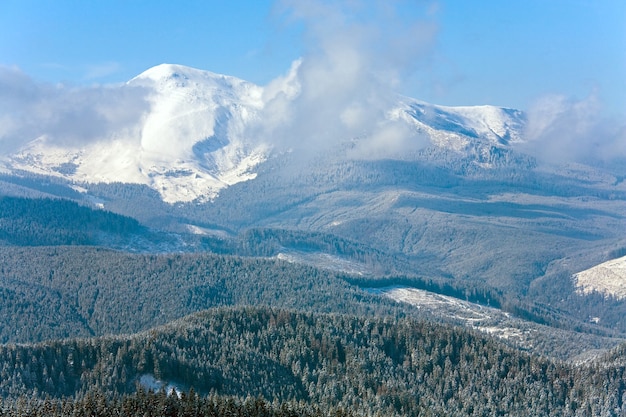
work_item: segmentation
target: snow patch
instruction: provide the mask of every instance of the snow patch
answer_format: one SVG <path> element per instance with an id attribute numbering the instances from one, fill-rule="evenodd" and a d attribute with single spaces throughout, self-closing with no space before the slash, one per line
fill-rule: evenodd
<path id="1" fill-rule="evenodd" d="M 167 394 L 170 395 L 173 393 L 179 398 L 184 390 L 181 385 L 169 382 L 162 381 L 157 379 L 151 374 L 145 374 L 140 377 L 139 382 L 144 389 L 149 390 L 156 392 L 164 389 Z"/>
<path id="2" fill-rule="evenodd" d="M 187 224 L 186 227 L 189 232 L 196 235 L 205 236 L 211 236 L 221 238 L 227 238 L 230 236 L 229 233 L 223 230 L 206 228 L 190 224 Z"/>
<path id="3" fill-rule="evenodd" d="M 387 297 L 398 302 L 406 303 L 428 311 L 436 311 L 467 326 L 502 339 L 524 342 L 528 346 L 532 346 L 526 340 L 532 330 L 513 327 L 506 323 L 511 323 L 509 315 L 498 309 L 484 306 L 452 297 L 438 294 L 427 291 L 408 287 L 392 286 L 380 288 L 368 288 L 367 292 Z"/>
<path id="4" fill-rule="evenodd" d="M 608 261 L 576 274 L 573 277 L 575 284 L 577 293 L 581 295 L 587 295 L 595 292 L 614 297 L 620 300 L 626 299 L 626 256 Z"/>
<path id="5" fill-rule="evenodd" d="M 335 271 L 348 273 L 352 274 L 363 275 L 370 273 L 370 269 L 364 264 L 347 259 L 321 252 L 310 252 L 289 250 L 278 254 L 275 258 L 292 263 L 301 263 Z"/>

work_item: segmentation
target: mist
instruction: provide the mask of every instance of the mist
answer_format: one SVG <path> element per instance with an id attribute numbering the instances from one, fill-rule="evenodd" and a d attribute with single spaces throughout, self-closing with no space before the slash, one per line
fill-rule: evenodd
<path id="1" fill-rule="evenodd" d="M 556 94 L 546 95 L 538 99 L 527 111 L 527 123 L 525 133 L 526 143 L 519 145 L 519 149 L 534 156 L 540 161 L 559 164 L 571 162 L 589 163 L 594 164 L 599 162 L 604 163 L 619 160 L 626 160 L 626 123 L 622 120 L 604 116 L 603 107 L 597 91 L 593 92 L 583 99 L 576 99 Z"/>
<path id="2" fill-rule="evenodd" d="M 17 68 L 0 66 L 0 151 L 7 153 L 14 152 L 28 143 L 44 135 L 50 145 L 77 147 L 86 145 L 94 141 L 108 139 L 136 127 L 150 107 L 148 99 L 149 90 L 139 87 L 124 85 L 74 87 L 62 84 L 37 83 Z"/>
<path id="3" fill-rule="evenodd" d="M 290 24 L 302 26 L 303 56 L 295 62 L 286 74 L 272 81 L 265 89 L 265 105 L 255 125 L 251 127 L 249 135 L 269 144 L 308 154 L 332 149 L 344 143 L 352 142 L 351 156 L 357 158 L 386 157 L 418 149 L 426 145 L 426 139 L 417 135 L 396 115 L 390 113 L 400 97 L 395 91 L 402 90 L 404 81 L 427 59 L 433 48 L 438 28 L 430 19 L 428 4 L 412 4 L 411 7 L 423 7 L 424 20 L 408 21 L 399 16 L 402 2 L 351 1 L 335 2 L 318 0 L 308 2 L 285 0 L 277 4 L 274 15 Z"/>
<path id="4" fill-rule="evenodd" d="M 309 1 L 279 0 L 274 7 L 272 18 L 277 27 L 283 25 L 300 28 L 301 55 L 283 74 L 264 86 L 263 105 L 255 119 L 245 129 L 244 136 L 255 142 L 304 155 L 346 148 L 347 156 L 360 159 L 402 157 L 430 145 L 429 139 L 416 133 L 396 109 L 403 91 L 413 90 L 406 84 L 432 63 L 436 53 L 439 32 L 437 3 L 382 0 Z M 140 130 L 144 117 L 150 110 L 150 89 L 126 84 L 82 86 L 36 82 L 16 67 L 0 66 L 0 153 L 13 153 L 33 140 L 43 137 L 52 145 L 78 147 L 97 141 L 119 137 L 140 139 Z M 605 118 L 598 92 L 594 91 L 586 98 L 576 99 L 562 95 L 544 95 L 528 108 L 524 143 L 517 145 L 517 149 L 548 163 L 607 161 L 626 158 L 626 125 L 623 120 Z"/>

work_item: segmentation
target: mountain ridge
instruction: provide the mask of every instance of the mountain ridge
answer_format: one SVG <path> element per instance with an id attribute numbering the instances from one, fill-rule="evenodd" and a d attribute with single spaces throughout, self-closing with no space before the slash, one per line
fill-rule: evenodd
<path id="1" fill-rule="evenodd" d="M 164 201 L 170 203 L 213 200 L 225 187 L 255 178 L 257 166 L 268 158 L 274 149 L 281 153 L 289 149 L 277 149 L 277 144 L 261 143 L 254 137 L 254 123 L 259 123 L 262 111 L 277 93 L 292 86 L 272 86 L 276 91 L 266 94 L 267 89 L 234 77 L 174 64 L 162 64 L 149 69 L 127 82 L 125 86 L 143 90 L 150 109 L 131 127 L 83 145 L 62 146 L 50 142 L 45 135 L 35 138 L 5 160 L 4 165 L 7 171 L 21 170 L 64 178 L 69 181 L 91 183 L 107 183 L 116 182 L 144 184 L 159 192 Z M 478 145 L 478 153 L 488 153 L 485 147 L 507 148 L 509 143 L 522 142 L 523 112 L 491 106 L 465 107 L 450 107 L 431 105 L 414 99 L 400 98 L 386 117 L 402 121 L 409 129 L 426 136 L 432 145 L 462 153 Z M 335 138 L 339 142 L 355 138 Z M 483 161 L 484 168 L 490 164 Z"/>
<path id="2" fill-rule="evenodd" d="M 174 65 L 160 65 L 128 82 L 155 104 L 142 122 L 125 133 L 136 135 L 89 142 L 82 148 L 58 146 L 60 142 L 42 137 L 4 163 L 9 172 L 0 178 L 3 192 L 14 195 L 38 195 L 67 198 L 132 217 L 161 234 L 166 244 L 123 249 L 128 251 L 213 252 L 245 256 L 284 256 L 299 263 L 332 264 L 343 270 L 366 264 L 368 272 L 384 281 L 392 274 L 416 276 L 457 287 L 493 289 L 515 305 L 510 308 L 530 317 L 567 317 L 587 328 L 594 325 L 625 333 L 624 303 L 597 293 L 577 293 L 573 275 L 625 253 L 626 185 L 619 164 L 609 167 L 580 164 L 548 165 L 523 152 L 526 117 L 522 111 L 491 106 L 450 108 L 399 96 L 361 114 L 382 118 L 365 122 L 359 131 L 322 125 L 330 109 L 315 115 L 317 101 L 299 97 L 297 79 L 293 74 L 264 89 L 235 78 Z M 335 121 L 364 121 L 358 114 L 335 114 Z M 325 142 L 325 133 L 358 132 Z M 292 121 L 280 118 L 263 122 L 267 116 L 292 116 L 292 110 L 300 112 Z M 320 136 L 306 136 L 312 128 L 321 130 Z M 302 120 L 306 130 L 292 125 Z M 275 143 L 261 143 L 277 135 Z M 319 145 L 306 139 L 321 139 Z"/>

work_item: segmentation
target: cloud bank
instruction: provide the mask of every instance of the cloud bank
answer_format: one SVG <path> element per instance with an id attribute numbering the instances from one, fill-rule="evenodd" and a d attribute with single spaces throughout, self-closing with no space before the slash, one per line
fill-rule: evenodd
<path id="1" fill-rule="evenodd" d="M 37 83 L 17 68 L 0 66 L 0 151 L 5 154 L 13 152 L 33 140 L 45 135 L 50 144 L 62 146 L 81 146 L 97 140 L 110 138 L 136 126 L 149 109 L 148 92 L 145 88 L 124 85 L 79 87 Z"/>
<path id="2" fill-rule="evenodd" d="M 418 148 L 424 146 L 424 139 L 416 137 L 406 124 L 388 113 L 399 97 L 392 91 L 402 88 L 402 80 L 412 73 L 428 55 L 433 47 L 438 27 L 428 19 L 428 4 L 422 5 L 424 18 L 416 21 L 401 18 L 402 7 L 419 7 L 405 2 L 375 1 L 302 1 L 286 0 L 279 3 L 275 14 L 290 24 L 301 24 L 304 49 L 302 58 L 294 63 L 288 74 L 273 81 L 265 89 L 265 107 L 250 134 L 268 143 L 305 151 L 325 150 L 340 143 L 355 140 L 358 145 L 353 155 L 361 157 L 383 157 L 389 154 Z"/>
<path id="3" fill-rule="evenodd" d="M 429 144 L 428 139 L 417 135 L 401 118 L 401 114 L 390 113 L 400 97 L 393 91 L 404 91 L 405 82 L 431 61 L 436 45 L 438 33 L 436 2 L 377 0 L 279 0 L 273 13 L 276 22 L 301 28 L 302 55 L 283 76 L 277 78 L 264 87 L 263 108 L 245 134 L 248 138 L 283 149 L 299 150 L 303 154 L 337 149 L 342 143 L 350 146 L 349 156 L 357 158 L 385 158 L 408 154 Z M 0 153 L 7 154 L 44 135 L 51 145 L 80 147 L 99 140 L 131 135 L 123 132 L 136 132 L 150 108 L 149 90 L 138 86 L 121 85 L 76 87 L 35 82 L 17 68 L 0 66 Z M 552 163 L 608 161 L 626 157 L 626 122 L 604 118 L 598 94 L 594 92 L 580 101 L 560 95 L 547 95 L 538 100 L 527 112 L 526 142 L 517 149 Z M 94 68 L 93 76 L 116 69 L 116 63 Z"/>
<path id="4" fill-rule="evenodd" d="M 608 162 L 622 159 L 626 159 L 626 123 L 622 120 L 612 119 L 602 116 L 603 110 L 598 94 L 595 90 L 587 97 L 579 100 L 560 95 L 546 95 L 537 100 L 530 108 L 527 113 L 527 124 L 525 134 L 527 142 L 520 146 L 520 150 L 531 154 L 543 162 L 554 163 L 581 162 L 585 163 Z"/>

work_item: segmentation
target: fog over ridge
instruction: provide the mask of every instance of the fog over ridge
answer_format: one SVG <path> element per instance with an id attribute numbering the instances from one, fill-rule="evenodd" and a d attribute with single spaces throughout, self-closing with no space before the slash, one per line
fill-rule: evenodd
<path id="1" fill-rule="evenodd" d="M 348 141 L 356 144 L 349 156 L 356 158 L 383 158 L 416 151 L 430 145 L 428 138 L 418 133 L 394 112 L 408 83 L 432 62 L 437 51 L 441 28 L 438 22 L 439 2 L 411 3 L 411 7 L 419 8 L 421 18 L 411 20 L 402 15 L 402 7 L 410 3 L 403 1 L 354 0 L 340 1 L 315 0 L 311 1 L 283 0 L 275 2 L 274 18 L 277 23 L 302 26 L 302 54 L 285 73 L 264 86 L 264 104 L 254 122 L 246 126 L 245 137 L 282 149 L 301 150 L 303 154 L 326 150 Z M 43 83 L 32 79 L 17 67 L 0 66 L 0 152 L 7 155 L 17 152 L 33 140 L 44 139 L 53 146 L 80 148 L 96 141 L 122 137 L 130 139 L 141 134 L 141 124 L 151 107 L 150 88 L 126 84 L 79 86 Z M 527 124 L 524 133 L 525 144 L 515 145 L 516 150 L 530 154 L 547 163 L 610 161 L 626 158 L 626 121 L 605 117 L 600 91 L 593 90 L 586 98 L 578 99 L 558 94 L 545 94 L 526 110 Z"/>
<path id="2" fill-rule="evenodd" d="M 0 151 L 7 153 L 15 152 L 33 140 L 43 137 L 51 144 L 62 147 L 79 147 L 87 145 L 93 141 L 109 139 L 126 130 L 136 128 L 150 108 L 148 89 L 124 84 L 116 85 L 100 85 L 75 87 L 62 84 L 53 84 L 36 82 L 16 67 L 0 66 Z"/>

